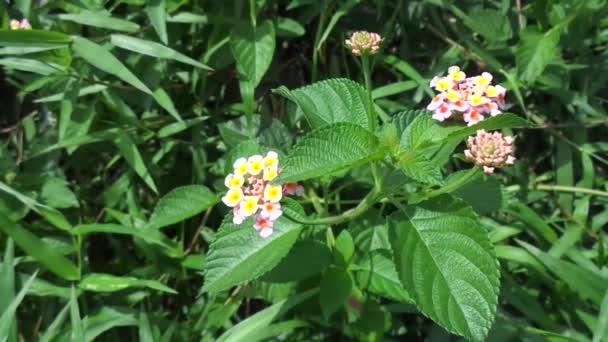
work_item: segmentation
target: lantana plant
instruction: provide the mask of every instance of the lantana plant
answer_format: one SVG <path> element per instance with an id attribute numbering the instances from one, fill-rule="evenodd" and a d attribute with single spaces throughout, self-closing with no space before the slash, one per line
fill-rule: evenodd
<path id="1" fill-rule="evenodd" d="M 207 259 L 210 265 L 220 265 L 225 255 L 223 246 L 248 240 L 250 245 L 244 247 L 244 255 L 265 254 L 264 259 L 254 259 L 258 266 L 246 272 L 235 271 L 228 275 L 220 268 L 208 268 L 205 290 L 215 292 L 252 280 L 274 269 L 298 268 L 299 256 L 291 256 L 290 247 L 298 238 L 316 241 L 323 239 L 337 261 L 322 272 L 320 283 L 320 307 L 327 320 L 343 305 L 359 308 L 361 283 L 354 281 L 364 265 L 373 261 L 384 263 L 406 301 L 449 331 L 477 341 L 485 338 L 493 322 L 498 301 L 499 277 L 496 257 L 486 231 L 472 207 L 455 194 L 465 185 L 472 189 L 500 168 L 515 164 L 514 138 L 493 130 L 526 126 L 527 121 L 506 112 L 506 88 L 498 84 L 488 70 L 470 77 L 458 66 L 449 66 L 447 75 L 432 76 L 430 87 L 439 92 L 424 109 L 415 108 L 390 115 L 377 109 L 372 94 L 375 59 L 382 49 L 383 38 L 377 33 L 362 31 L 352 34 L 344 43 L 360 67 L 364 85 L 342 78 L 325 80 L 297 89 L 278 88 L 274 92 L 294 103 L 298 114 L 304 117 L 310 130 L 292 148 L 285 151 L 286 157 L 279 168 L 278 152 L 250 155 L 239 155 L 224 182 L 228 190 L 222 200 L 231 210 L 233 228 L 224 227 L 226 233 L 212 245 Z M 329 205 L 333 197 L 350 188 L 357 192 L 368 190 L 367 194 L 350 207 Z M 294 182 L 306 182 L 309 190 L 300 205 L 290 200 L 288 208 L 280 203 L 284 194 L 303 193 L 302 187 Z M 372 235 L 375 240 L 366 242 L 387 253 L 381 255 L 365 250 L 353 251 L 353 240 L 369 240 Z M 472 162 L 474 167 L 443 177 L 451 160 L 456 162 L 448 169 L 462 168 L 461 159 Z M 253 217 L 253 227 L 259 235 L 254 238 L 242 224 L 249 217 Z M 370 215 L 380 222 L 382 228 L 367 226 Z M 359 186 L 347 180 L 357 170 Z M 336 297 L 326 297 L 337 288 L 346 288 Z M 460 154 L 456 151 L 463 142 L 467 144 Z M 306 203 L 311 203 L 314 213 L 308 212 Z"/>

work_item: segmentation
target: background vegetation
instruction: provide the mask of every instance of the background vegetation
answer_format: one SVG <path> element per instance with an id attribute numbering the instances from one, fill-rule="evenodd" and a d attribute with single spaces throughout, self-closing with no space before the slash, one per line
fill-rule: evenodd
<path id="1" fill-rule="evenodd" d="M 218 202 L 227 170 L 237 156 L 247 156 L 257 144 L 286 154 L 311 128 L 294 103 L 272 90 L 283 86 L 292 89 L 330 78 L 346 78 L 364 84 L 359 63 L 343 45 L 354 30 L 378 32 L 385 38 L 371 78 L 376 111 L 387 119 L 405 111 L 424 109 L 433 94 L 428 80 L 457 64 L 470 75 L 488 71 L 508 90 L 509 111 L 536 124 L 515 131 L 518 163 L 490 178 L 476 180 L 451 193 L 473 206 L 489 236 L 501 265 L 498 309 L 487 341 L 608 341 L 608 264 L 606 228 L 608 223 L 607 153 L 608 3 L 600 0 L 516 1 L 368 1 L 294 0 L 290 1 L 86 0 L 26 1 L 0 2 L 0 63 L 4 68 L 0 83 L 0 245 L 2 249 L 0 279 L 0 341 L 139 340 L 145 341 L 286 340 L 414 340 L 444 341 L 457 338 L 420 313 L 399 281 L 391 258 L 384 217 L 395 208 L 381 202 L 357 220 L 331 226 L 304 226 L 302 236 L 283 234 L 292 243 L 266 252 L 281 254 L 278 266 L 261 258 L 217 265 L 217 258 L 207 254 L 228 209 Z M 334 178 L 323 177 L 304 182 L 308 193 L 298 200 L 305 213 L 321 216 L 340 213 L 357 205 L 371 185 L 367 170 L 357 168 Z M 240 241 L 229 241 L 222 251 L 237 259 L 256 248 Z M 468 167 L 457 154 L 441 167 L 445 176 Z M 28 18 L 35 31 L 8 31 L 11 18 Z M 407 180 L 393 186 L 412 192 L 430 188 Z"/>

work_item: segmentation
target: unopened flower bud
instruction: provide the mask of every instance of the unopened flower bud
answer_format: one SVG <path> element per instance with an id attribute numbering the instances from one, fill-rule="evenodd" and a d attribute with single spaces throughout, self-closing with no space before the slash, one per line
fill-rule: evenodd
<path id="1" fill-rule="evenodd" d="M 350 39 L 346 40 L 345 43 L 347 46 L 355 56 L 368 55 L 375 54 L 379 51 L 380 45 L 384 39 L 380 35 L 376 33 L 372 33 L 365 31 L 358 31 L 352 34 Z"/>
<path id="2" fill-rule="evenodd" d="M 492 174 L 495 168 L 513 165 L 516 159 L 513 155 L 514 151 L 513 143 L 514 139 L 510 136 L 504 136 L 499 132 L 490 133 L 483 130 L 479 130 L 476 136 L 469 137 L 467 141 L 468 149 L 464 151 L 466 158 L 477 165 L 482 166 L 485 173 Z"/>

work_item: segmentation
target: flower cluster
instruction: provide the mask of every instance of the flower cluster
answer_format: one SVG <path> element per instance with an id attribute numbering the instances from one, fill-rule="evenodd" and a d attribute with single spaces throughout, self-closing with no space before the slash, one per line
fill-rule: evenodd
<path id="1" fill-rule="evenodd" d="M 10 26 L 11 30 L 27 30 L 32 29 L 32 28 L 28 20 L 24 18 L 21 21 L 14 19 L 10 21 Z"/>
<path id="2" fill-rule="evenodd" d="M 365 31 L 358 31 L 353 33 L 350 39 L 346 40 L 345 43 L 347 46 L 355 56 L 368 55 L 375 54 L 379 51 L 380 45 L 384 39 L 380 35 L 376 33 L 372 33 Z"/>
<path id="3" fill-rule="evenodd" d="M 467 159 L 477 165 L 482 166 L 485 173 L 490 174 L 494 172 L 495 167 L 501 167 L 515 164 L 516 159 L 513 155 L 514 150 L 513 146 L 514 138 L 510 136 L 504 136 L 499 132 L 495 132 L 491 133 L 484 130 L 478 130 L 476 136 L 470 136 L 467 141 L 468 148 L 464 152 Z"/>
<path id="4" fill-rule="evenodd" d="M 248 158 L 240 158 L 235 161 L 233 172 L 226 177 L 225 184 L 229 189 L 221 200 L 228 206 L 233 208 L 233 222 L 238 225 L 244 222 L 247 217 L 255 216 L 254 228 L 258 231 L 261 237 L 266 238 L 272 234 L 274 222 L 282 215 L 280 202 L 283 195 L 302 195 L 304 190 L 302 186 L 294 183 L 289 183 L 282 185 L 273 185 L 269 183 L 276 178 L 281 171 L 279 167 L 278 154 L 270 150 L 265 157 L 261 155 L 255 155 Z"/>
<path id="5" fill-rule="evenodd" d="M 494 116 L 500 114 L 505 104 L 506 89 L 499 85 L 492 85 L 491 83 L 493 76 L 487 72 L 482 73 L 481 75 L 467 78 L 465 73 L 457 66 L 451 66 L 448 70 L 448 76 L 434 77 L 429 85 L 441 93 L 434 97 L 426 108 L 434 112 L 433 118 L 439 121 L 443 121 L 451 117 L 462 117 L 469 127 L 483 120 L 487 115 Z"/>

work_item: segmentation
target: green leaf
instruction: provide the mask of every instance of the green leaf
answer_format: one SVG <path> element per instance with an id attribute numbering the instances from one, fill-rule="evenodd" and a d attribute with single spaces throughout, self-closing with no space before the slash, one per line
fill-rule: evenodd
<path id="1" fill-rule="evenodd" d="M 168 44 L 167 30 L 166 25 L 166 19 L 167 15 L 166 10 L 165 0 L 151 0 L 146 7 L 145 11 L 151 23 L 160 39 L 164 44 Z"/>
<path id="2" fill-rule="evenodd" d="M 279 302 L 254 314 L 228 330 L 217 339 L 217 342 L 252 342 L 266 339 L 260 338 L 252 338 L 252 336 L 257 336 L 269 327 L 272 321 L 279 319 L 295 306 L 310 298 L 318 292 L 317 288 L 305 291 Z"/>
<path id="3" fill-rule="evenodd" d="M 113 30 L 133 33 L 139 30 L 140 26 L 127 20 L 116 18 L 98 13 L 85 11 L 78 13 L 60 14 L 56 16 L 62 20 L 72 21 L 84 25 L 91 26 Z"/>
<path id="4" fill-rule="evenodd" d="M 132 277 L 123 277 L 105 274 L 90 273 L 83 278 L 79 285 L 80 288 L 86 291 L 99 292 L 113 292 L 135 287 L 144 287 L 168 293 L 176 294 L 176 291 L 159 282 L 152 280 L 139 279 Z"/>
<path id="5" fill-rule="evenodd" d="M 52 31 L 40 30 L 0 30 L 0 46 L 13 47 L 65 47 L 73 41 L 70 37 L 62 33 Z"/>
<path id="6" fill-rule="evenodd" d="M 125 313 L 107 306 L 103 306 L 100 310 L 93 314 L 85 317 L 86 326 L 85 335 L 86 341 L 95 341 L 98 336 L 116 327 L 133 326 L 137 326 L 137 321 L 133 313 Z"/>
<path id="7" fill-rule="evenodd" d="M 448 140 L 460 141 L 469 136 L 476 134 L 477 131 L 482 129 L 487 130 L 495 130 L 511 128 L 518 128 L 531 127 L 535 126 L 531 122 L 511 113 L 503 113 L 496 116 L 488 118 L 472 126 L 457 130 L 452 132 L 447 135 Z"/>
<path id="8" fill-rule="evenodd" d="M 277 20 L 277 33 L 276 31 L 277 36 L 284 37 L 293 38 L 303 36 L 306 32 L 305 28 L 301 24 L 294 20 L 289 18 L 283 17 L 279 17 Z"/>
<path id="9" fill-rule="evenodd" d="M 55 317 L 53 321 L 45 331 L 43 335 L 39 339 L 40 342 L 48 342 L 55 341 L 60 333 L 60 329 L 67 317 L 67 315 L 71 306 L 71 301 L 69 301 L 59 313 Z M 69 294 L 68 297 L 69 299 Z"/>
<path id="10" fill-rule="evenodd" d="M 72 286 L 71 292 L 70 305 L 70 317 L 71 321 L 70 334 L 70 341 L 79 342 L 84 342 L 86 341 L 84 333 L 84 329 L 83 324 L 80 313 L 77 294 L 76 293 L 76 289 Z"/>
<path id="11" fill-rule="evenodd" d="M 65 180 L 58 178 L 48 178 L 43 185 L 41 191 L 41 198 L 44 203 L 54 208 L 63 208 L 78 207 L 79 205 L 77 198 L 67 185 Z"/>
<path id="12" fill-rule="evenodd" d="M 601 301 L 600 311 L 597 322 L 596 327 L 594 331 L 593 338 L 592 342 L 599 342 L 603 341 L 608 340 L 608 289 L 604 295 L 602 302 Z"/>
<path id="13" fill-rule="evenodd" d="M 65 68 L 59 65 L 51 63 L 45 63 L 34 59 L 30 59 L 10 57 L 0 59 L 0 65 L 4 66 L 5 68 L 35 73 L 46 76 L 49 75 L 54 74 L 61 71 L 65 71 Z"/>
<path id="14" fill-rule="evenodd" d="M 399 279 L 393 259 L 388 250 L 377 250 L 366 254 L 362 260 L 358 262 L 357 275 L 357 280 L 361 287 L 375 294 L 391 299 L 402 302 L 411 303 L 412 299 L 401 283 Z"/>
<path id="15" fill-rule="evenodd" d="M 484 340 L 492 325 L 496 312 L 499 283 L 498 263 L 486 231 L 472 210 L 461 201 L 455 199 L 448 195 L 443 195 L 414 206 L 405 207 L 401 213 L 389 219 L 389 228 L 397 272 L 402 283 L 420 310 L 448 331 L 478 341 Z"/>
<path id="16" fill-rule="evenodd" d="M 321 310 L 325 319 L 327 320 L 345 304 L 351 293 L 353 285 L 351 277 L 347 271 L 341 268 L 331 267 L 324 272 L 320 282 L 320 293 L 319 297 Z"/>
<path id="17" fill-rule="evenodd" d="M 239 25 L 234 28 L 230 35 L 230 47 L 233 55 L 237 63 L 237 68 L 241 76 L 252 83 L 254 88 L 258 85 L 271 64 L 275 48 L 275 32 L 274 27 L 271 21 L 267 20 L 257 27 L 253 27 L 249 24 Z"/>
<path id="18" fill-rule="evenodd" d="M 504 199 L 500 182 L 493 177 L 476 177 L 476 178 L 450 193 L 451 194 L 462 199 L 474 208 L 473 209 L 479 214 L 484 215 L 497 211 L 503 207 Z M 446 187 L 449 187 L 452 181 L 457 182 L 459 177 L 466 176 L 467 171 L 460 171 L 452 174 L 446 181 Z"/>
<path id="19" fill-rule="evenodd" d="M 351 235 L 347 230 L 343 230 L 336 239 L 335 244 L 335 248 L 334 250 L 339 258 L 339 262 L 340 262 L 345 266 L 349 265 L 351 261 L 355 251 L 355 247 L 353 239 Z"/>
<path id="20" fill-rule="evenodd" d="M 6 246 L 4 256 L 0 265 L 0 293 L 3 293 L 0 297 L 0 313 L 4 313 L 11 307 L 11 303 L 15 297 L 15 275 L 14 252 L 14 243 L 12 239 L 8 238 L 6 242 Z M 9 340 L 16 341 L 17 334 L 16 325 L 16 321 L 15 317 L 5 317 L 8 322 L 2 321 L 0 324 L 4 326 L 4 328 L 0 328 L 0 339 L 4 336 L 8 336 Z M 4 332 L 5 328 L 9 331 Z"/>
<path id="21" fill-rule="evenodd" d="M 527 28 L 520 33 L 520 42 L 517 48 L 516 55 L 516 59 L 518 74 L 523 81 L 532 82 L 536 80 L 541 75 L 548 64 L 556 58 L 559 51 L 560 30 L 554 29 L 550 30 L 546 33 L 542 33 L 533 28 Z"/>
<path id="22" fill-rule="evenodd" d="M 133 37 L 124 35 L 115 34 L 110 37 L 112 44 L 118 47 L 141 54 L 164 59 L 169 59 L 194 66 L 206 70 L 213 70 L 212 68 L 193 59 L 177 51 L 158 43 Z"/>
<path id="23" fill-rule="evenodd" d="M 16 311 L 18 307 L 21 303 L 27 293 L 30 286 L 33 280 L 36 277 L 37 273 L 36 271 L 28 280 L 28 281 L 24 283 L 22 288 L 16 296 L 12 300 L 9 305 L 4 311 L 0 317 L 0 341 L 4 341 L 8 339 L 10 334 L 11 329 L 14 321 L 16 317 Z"/>
<path id="24" fill-rule="evenodd" d="M 154 181 L 148 170 L 142 157 L 135 143 L 126 132 L 120 131 L 114 141 L 120 152 L 123 157 L 136 173 L 156 194 L 158 191 Z"/>
<path id="25" fill-rule="evenodd" d="M 281 283 L 295 281 L 299 281 L 320 273 L 331 263 L 332 257 L 331 253 L 326 245 L 316 240 L 303 240 L 295 243 L 285 258 L 269 272 L 260 279 L 268 282 Z"/>
<path id="26" fill-rule="evenodd" d="M 303 113 L 313 128 L 317 128 L 328 124 L 342 122 L 347 122 L 360 125 L 367 128 L 369 124 L 366 109 L 368 106 L 368 101 L 365 90 L 361 85 L 351 80 L 345 79 L 331 79 L 319 82 L 307 86 L 292 90 L 282 87 L 275 89 L 274 92 L 289 99 L 298 105 L 298 109 Z"/>
<path id="27" fill-rule="evenodd" d="M 252 280 L 264 274 L 277 265 L 290 250 L 300 233 L 302 226 L 288 219 L 284 216 L 275 221 L 273 234 L 267 238 L 262 238 L 254 228 L 252 218 L 248 219 L 240 225 L 233 224 L 229 215 L 225 220 L 216 237 L 209 247 L 209 251 L 207 255 L 207 266 L 203 291 L 214 293 L 227 289 L 232 286 Z"/>
<path id="28" fill-rule="evenodd" d="M 593 272 L 587 269 L 570 262 L 558 259 L 548 254 L 529 244 L 519 240 L 518 243 L 534 256 L 553 273 L 566 283 L 571 289 L 584 298 L 588 298 L 599 304 L 601 303 L 605 294 L 608 289 L 608 278 L 597 272 Z"/>
<path id="29" fill-rule="evenodd" d="M 71 80 L 66 84 L 66 86 L 63 97 L 61 101 L 61 106 L 59 122 L 58 133 L 58 140 L 63 141 L 66 135 L 68 129 L 70 125 L 71 119 L 80 89 L 80 82 Z"/>
<path id="30" fill-rule="evenodd" d="M 160 199 L 153 212 L 147 225 L 147 229 L 156 229 L 166 227 L 185 220 L 196 215 L 213 206 L 218 202 L 217 196 L 204 186 L 200 185 L 189 185 L 176 188 L 165 195 Z"/>
<path id="31" fill-rule="evenodd" d="M 141 239 L 146 242 L 160 246 L 161 246 L 170 250 L 175 251 L 176 248 L 170 240 L 160 233 L 145 229 L 141 229 L 115 224 L 110 224 L 94 223 L 92 224 L 81 224 L 74 227 L 70 232 L 71 234 L 81 236 L 94 233 L 103 233 L 127 235 L 133 236 Z"/>
<path id="32" fill-rule="evenodd" d="M 181 132 L 202 122 L 208 119 L 210 117 L 198 117 L 193 119 L 185 120 L 180 122 L 176 122 L 163 127 L 158 131 L 157 136 L 160 138 L 165 138 L 176 134 Z"/>
<path id="33" fill-rule="evenodd" d="M 72 262 L 56 251 L 50 246 L 33 234 L 19 225 L 9 220 L 4 213 L 0 213 L 0 230 L 11 237 L 19 247 L 25 251 L 29 255 L 52 272 L 67 280 L 75 280 L 79 279 L 79 270 Z"/>
<path id="34" fill-rule="evenodd" d="M 509 40 L 513 34 L 510 21 L 509 16 L 496 10 L 482 9 L 476 9 L 463 21 L 465 25 L 472 29 L 475 32 L 479 33 L 486 39 L 490 41 L 502 41 Z"/>
<path id="35" fill-rule="evenodd" d="M 76 54 L 95 67 L 103 71 L 113 75 L 126 82 L 138 89 L 148 94 L 152 94 L 152 91 L 144 84 L 125 66 L 112 54 L 101 46 L 91 41 L 84 38 L 75 36 L 73 40 L 72 48 Z"/>
<path id="36" fill-rule="evenodd" d="M 154 91 L 153 96 L 156 102 L 164 109 L 174 118 L 179 122 L 183 121 L 180 115 L 177 111 L 173 102 L 171 98 L 162 88 L 159 88 Z"/>
<path id="37" fill-rule="evenodd" d="M 440 167 L 419 152 L 412 151 L 400 150 L 395 157 L 398 165 L 407 176 L 417 181 L 435 185 L 443 185 L 443 178 Z"/>
<path id="38" fill-rule="evenodd" d="M 295 145 L 284 164 L 284 169 L 276 181 L 280 183 L 300 181 L 344 171 L 371 161 L 382 159 L 386 154 L 386 148 L 380 145 L 378 138 L 368 130 L 358 125 L 347 123 L 335 123 L 316 130 L 310 133 Z"/>

